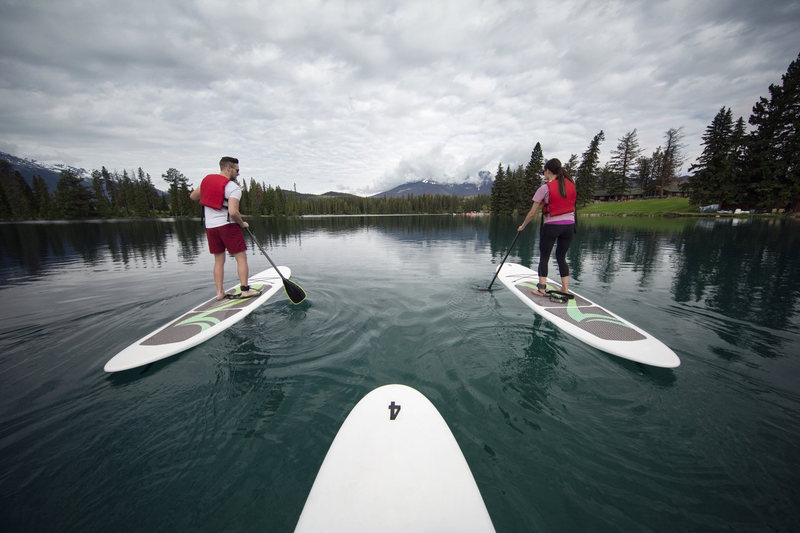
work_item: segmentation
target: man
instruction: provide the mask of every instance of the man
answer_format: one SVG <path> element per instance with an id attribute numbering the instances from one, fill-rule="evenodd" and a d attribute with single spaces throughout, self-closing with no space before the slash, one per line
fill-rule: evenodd
<path id="1" fill-rule="evenodd" d="M 198 188 L 192 191 L 190 198 L 204 206 L 204 218 L 209 248 L 215 259 L 213 274 L 217 292 L 217 300 L 226 299 L 226 294 L 223 289 L 225 256 L 226 250 L 233 255 L 237 263 L 237 271 L 241 286 L 241 297 L 250 297 L 258 295 L 260 291 L 250 289 L 248 284 L 249 272 L 246 254 L 246 245 L 241 228 L 248 228 L 248 223 L 243 220 L 239 208 L 242 192 L 236 180 L 239 174 L 239 159 L 225 156 L 220 161 L 220 174 L 207 174 Z"/>

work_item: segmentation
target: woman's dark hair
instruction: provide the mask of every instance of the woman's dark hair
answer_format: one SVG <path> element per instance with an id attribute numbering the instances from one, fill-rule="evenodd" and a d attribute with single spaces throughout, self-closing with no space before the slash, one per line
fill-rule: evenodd
<path id="1" fill-rule="evenodd" d="M 545 163 L 544 169 L 549 171 L 557 176 L 559 187 L 559 193 L 563 198 L 567 198 L 567 194 L 565 182 L 564 180 L 567 179 L 574 183 L 573 179 L 569 174 L 562 166 L 560 160 L 556 158 L 552 158 Z"/>

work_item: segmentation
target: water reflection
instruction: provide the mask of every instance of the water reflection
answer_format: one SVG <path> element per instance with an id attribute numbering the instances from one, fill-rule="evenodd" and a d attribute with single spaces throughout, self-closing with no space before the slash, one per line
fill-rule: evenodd
<path id="1" fill-rule="evenodd" d="M 797 233 L 800 222 L 769 220 L 743 225 L 724 224 L 704 225 L 686 229 L 674 239 L 676 266 L 673 282 L 673 294 L 677 302 L 703 302 L 706 308 L 722 312 L 733 318 L 782 330 L 789 328 L 796 316 L 796 307 L 800 290 L 800 240 Z"/>
<path id="2" fill-rule="evenodd" d="M 737 221 L 726 220 L 602 218 L 582 218 L 568 259 L 574 279 L 594 278 L 604 286 L 629 282 L 646 291 L 658 283 L 667 287 L 675 303 L 697 305 L 728 318 L 779 330 L 797 327 L 797 306 L 800 295 L 800 222 L 789 219 Z M 35 279 L 56 265 L 79 263 L 90 267 L 107 260 L 126 267 L 134 260 L 160 265 L 174 240 L 180 262 L 193 263 L 207 251 L 203 227 L 198 219 L 165 219 L 88 222 L 0 224 L 0 287 L 20 282 L 21 278 Z M 252 230 L 261 243 L 267 247 L 300 245 L 304 234 L 361 232 L 375 231 L 401 242 L 435 243 L 440 242 L 473 243 L 476 255 L 488 252 L 496 265 L 503 258 L 517 233 L 518 219 L 490 217 L 410 216 L 267 218 L 250 220 Z M 534 226 L 519 238 L 508 259 L 536 269 L 538 257 L 538 228 Z M 734 344 L 746 343 L 744 329 L 726 321 L 711 329 Z M 748 342 L 757 353 L 770 354 L 781 341 L 767 336 Z"/>
<path id="3" fill-rule="evenodd" d="M 180 244 L 178 254 L 184 260 L 192 263 L 205 243 L 198 221 L 163 219 L 139 221 L 128 220 L 108 221 L 0 224 L 0 270 L 0 284 L 6 285 L 9 279 L 22 276 L 35 277 L 42 275 L 53 267 L 78 262 L 88 266 L 93 266 L 108 260 L 126 266 L 132 261 L 142 260 L 159 264 L 164 260 L 167 247 L 173 239 L 177 238 Z"/>
<path id="4" fill-rule="evenodd" d="M 91 266 L 110 259 L 113 263 L 127 265 L 132 261 L 152 262 L 158 265 L 165 260 L 166 251 L 176 240 L 178 259 L 187 263 L 194 263 L 199 255 L 207 252 L 204 228 L 198 219 L 160 219 L 156 220 L 131 220 L 0 224 L 0 284 L 6 284 L 10 278 L 39 275 L 54 266 L 78 262 Z M 400 241 L 431 242 L 442 240 L 453 241 L 474 241 L 482 246 L 487 240 L 484 227 L 490 223 L 488 218 L 471 219 L 451 216 L 353 216 L 347 217 L 259 218 L 249 220 L 252 231 L 261 244 L 269 247 L 301 244 L 303 233 L 340 233 L 378 231 Z"/>

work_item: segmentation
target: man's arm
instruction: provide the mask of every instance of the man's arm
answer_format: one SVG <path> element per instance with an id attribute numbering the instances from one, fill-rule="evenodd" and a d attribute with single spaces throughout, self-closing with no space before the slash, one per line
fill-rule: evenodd
<path id="1" fill-rule="evenodd" d="M 248 228 L 248 223 L 243 220 L 239 210 L 239 206 L 240 202 L 238 198 L 230 197 L 228 200 L 228 213 L 231 220 L 239 225 L 243 228 Z"/>

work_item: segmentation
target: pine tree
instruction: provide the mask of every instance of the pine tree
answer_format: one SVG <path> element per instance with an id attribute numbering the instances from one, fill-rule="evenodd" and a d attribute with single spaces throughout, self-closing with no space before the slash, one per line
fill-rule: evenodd
<path id="1" fill-rule="evenodd" d="M 536 191 L 542 184 L 542 173 L 544 166 L 544 157 L 541 143 L 537 142 L 532 152 L 530 161 L 525 169 L 525 173 L 524 186 L 522 195 L 524 202 L 521 206 L 523 211 L 530 210 L 532 199 Z"/>
<path id="2" fill-rule="evenodd" d="M 101 177 L 103 181 L 104 187 L 109 199 L 109 210 L 111 216 L 116 216 L 122 214 L 122 208 L 123 200 L 121 196 L 118 180 L 116 175 L 111 175 L 104 166 L 101 169 Z"/>
<path id="3" fill-rule="evenodd" d="M 642 156 L 637 159 L 636 165 L 637 185 L 644 190 L 648 187 L 653 178 L 653 161 L 652 157 Z"/>
<path id="4" fill-rule="evenodd" d="M 717 203 L 724 207 L 731 198 L 731 191 L 727 184 L 732 183 L 734 168 L 732 164 L 733 130 L 733 121 L 731 109 L 723 107 L 714 118 L 702 137 L 703 151 L 694 164 L 689 169 L 692 174 L 683 188 L 689 194 L 690 203 L 697 205 L 705 205 Z"/>
<path id="5" fill-rule="evenodd" d="M 134 207 L 135 195 L 134 184 L 127 172 L 125 168 L 121 178 L 116 176 L 119 186 L 119 192 L 120 210 L 123 216 L 135 216 Z"/>
<path id="6" fill-rule="evenodd" d="M 10 186 L 13 170 L 13 166 L 7 161 L 3 159 L 0 159 L 0 220 L 9 220 L 13 218 L 13 213 L 9 197 L 8 190 L 10 190 Z"/>
<path id="7" fill-rule="evenodd" d="M 663 159 L 660 168 L 660 173 L 657 177 L 657 184 L 659 187 L 660 197 L 664 196 L 663 191 L 670 183 L 678 177 L 678 172 L 684 163 L 686 158 L 684 154 L 685 145 L 683 143 L 684 134 L 682 126 L 679 128 L 671 128 L 665 134 L 665 143 L 663 151 Z"/>
<path id="8" fill-rule="evenodd" d="M 597 180 L 599 190 L 600 189 L 604 189 L 610 194 L 616 182 L 616 175 L 614 170 L 610 163 L 611 162 L 606 162 L 603 167 L 599 169 Z"/>
<path id="9" fill-rule="evenodd" d="M 499 163 L 492 190 L 492 213 L 499 215 L 509 215 L 513 213 L 515 201 L 514 203 L 513 191 L 511 185 L 507 179 L 506 172 L 503 170 L 502 163 Z"/>
<path id="10" fill-rule="evenodd" d="M 797 59 L 791 63 L 782 79 L 782 85 L 769 85 L 770 100 L 762 97 L 754 107 L 748 123 L 756 128 L 748 137 L 746 143 L 746 171 L 751 183 L 750 191 L 758 200 L 759 206 L 765 208 L 787 208 L 800 200 L 800 54 Z"/>
<path id="11" fill-rule="evenodd" d="M 600 145 L 605 139 L 604 132 L 601 130 L 591 141 L 588 148 L 582 155 L 581 162 L 578 167 L 575 176 L 576 190 L 578 203 L 585 205 L 593 200 L 595 191 L 597 186 L 599 167 Z"/>
<path id="12" fill-rule="evenodd" d="M 83 185 L 81 180 L 72 170 L 62 170 L 60 178 L 57 184 L 55 195 L 55 209 L 59 216 L 66 219 L 79 219 L 88 218 L 91 214 L 91 205 L 94 199 L 92 192 Z"/>
<path id="13" fill-rule="evenodd" d="M 54 218 L 53 207 L 53 199 L 44 180 L 40 174 L 33 177 L 33 190 L 37 199 L 38 209 L 37 218 L 46 220 Z"/>
<path id="14" fill-rule="evenodd" d="M 101 171 L 95 170 L 91 173 L 92 179 L 92 188 L 96 203 L 94 209 L 98 217 L 108 217 L 111 215 L 109 202 L 106 196 L 103 184 L 103 177 Z"/>
<path id="15" fill-rule="evenodd" d="M 578 167 L 578 154 L 571 154 L 566 164 L 564 164 L 564 168 L 571 177 L 575 180 Z"/>
<path id="16" fill-rule="evenodd" d="M 625 196 L 628 192 L 630 188 L 630 183 L 634 177 L 635 163 L 643 151 L 639 146 L 637 130 L 635 129 L 620 138 L 616 149 L 611 151 L 611 166 L 614 171 L 614 182 L 610 188 L 621 196 Z"/>
<path id="17" fill-rule="evenodd" d="M 174 168 L 170 168 L 162 175 L 162 179 L 169 185 L 169 211 L 174 216 L 186 216 L 193 212 L 191 208 L 192 202 L 189 197 L 188 184 L 188 179 L 180 172 Z"/>

